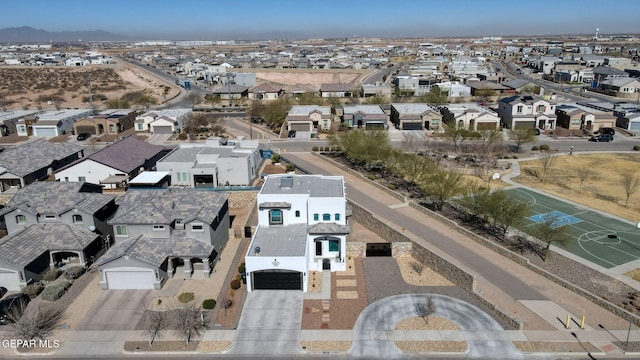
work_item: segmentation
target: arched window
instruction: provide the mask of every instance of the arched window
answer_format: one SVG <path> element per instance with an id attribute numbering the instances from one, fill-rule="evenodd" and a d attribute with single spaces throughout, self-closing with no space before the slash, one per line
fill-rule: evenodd
<path id="1" fill-rule="evenodd" d="M 327 213 L 326 213 L 324 214 L 323 215 L 323 221 L 330 221 L 331 219 L 331 215 Z"/>
<path id="2" fill-rule="evenodd" d="M 269 212 L 269 224 L 272 225 L 283 224 L 283 215 L 281 210 L 278 210 L 274 209 Z"/>
<path id="3" fill-rule="evenodd" d="M 300 217 L 300 212 L 301 211 L 297 210 L 295 212 L 295 217 L 298 217 L 296 218 Z"/>
<path id="4" fill-rule="evenodd" d="M 15 219 L 17 224 L 26 224 L 26 216 L 24 215 L 16 215 Z"/>
<path id="5" fill-rule="evenodd" d="M 82 223 L 83 221 L 83 219 L 81 215 L 75 214 L 72 217 L 73 224 L 74 223 Z"/>

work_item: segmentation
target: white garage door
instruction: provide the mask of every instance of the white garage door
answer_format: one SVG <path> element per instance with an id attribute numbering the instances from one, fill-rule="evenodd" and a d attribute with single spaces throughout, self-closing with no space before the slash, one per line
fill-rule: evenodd
<path id="1" fill-rule="evenodd" d="M 56 129 L 54 128 L 33 128 L 34 132 L 34 136 L 39 136 L 50 137 L 57 136 Z"/>
<path id="2" fill-rule="evenodd" d="M 640 122 L 631 122 L 629 126 L 629 130 L 634 131 L 640 131 Z"/>
<path id="3" fill-rule="evenodd" d="M 11 291 L 20 291 L 19 280 L 19 276 L 17 272 L 0 269 L 0 287 L 4 287 Z"/>
<path id="4" fill-rule="evenodd" d="M 152 130 L 154 134 L 172 134 L 172 127 L 170 126 L 153 126 Z"/>
<path id="5" fill-rule="evenodd" d="M 154 289 L 154 279 L 155 277 L 153 271 L 146 269 L 127 269 L 125 270 L 105 270 L 107 284 L 109 289 Z"/>

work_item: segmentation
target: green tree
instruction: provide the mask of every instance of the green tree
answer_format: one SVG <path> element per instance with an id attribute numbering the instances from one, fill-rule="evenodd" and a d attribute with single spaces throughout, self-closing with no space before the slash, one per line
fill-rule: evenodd
<path id="1" fill-rule="evenodd" d="M 254 100 L 256 101 L 252 101 L 249 110 L 249 115 L 251 119 L 257 118 L 262 119 L 264 118 L 264 114 L 266 110 L 266 106 L 264 102 L 259 100 Z"/>
<path id="2" fill-rule="evenodd" d="M 475 95 L 478 100 L 482 102 L 489 102 L 489 101 L 492 97 L 496 95 L 496 90 L 488 88 L 480 88 L 482 89 L 478 89 L 475 91 Z"/>
<path id="3" fill-rule="evenodd" d="M 436 210 L 440 210 L 444 207 L 445 202 L 456 196 L 461 195 L 466 187 L 466 183 L 462 174 L 451 170 L 439 169 L 435 170 L 427 181 L 421 183 L 420 187 L 428 199 L 431 199 Z"/>
<path id="4" fill-rule="evenodd" d="M 454 151 L 457 151 L 462 144 L 469 139 L 469 133 L 466 129 L 457 127 L 453 124 L 449 124 L 443 123 L 442 125 L 444 129 L 444 134 L 445 138 L 449 139 L 454 147 Z"/>
<path id="5" fill-rule="evenodd" d="M 377 104 L 388 104 L 389 102 L 387 98 L 383 96 L 376 94 L 375 96 L 366 98 L 364 102 L 366 104 L 376 105 Z"/>
<path id="6" fill-rule="evenodd" d="M 431 91 L 422 95 L 418 97 L 416 102 L 421 103 L 426 103 L 430 104 L 434 106 L 440 106 L 448 103 L 448 92 L 442 90 L 437 85 L 432 86 Z"/>
<path id="7" fill-rule="evenodd" d="M 521 128 L 509 130 L 509 138 L 516 143 L 516 148 L 515 152 L 519 152 L 522 145 L 529 143 L 535 143 L 536 141 L 535 131 L 532 129 L 526 129 Z"/>
<path id="8" fill-rule="evenodd" d="M 263 118 L 273 131 L 277 130 L 281 128 L 283 124 L 287 114 L 291 107 L 291 100 L 286 97 L 280 97 L 279 99 L 272 101 L 265 105 L 264 116 Z"/>
<path id="9" fill-rule="evenodd" d="M 316 105 L 321 106 L 325 104 L 325 103 L 324 99 L 312 92 L 306 92 L 302 94 L 301 94 L 299 98 L 298 99 L 298 104 L 303 105 Z"/>
<path id="10" fill-rule="evenodd" d="M 104 103 L 106 108 L 109 109 L 126 109 L 131 107 L 131 104 L 127 99 L 123 98 L 112 98 L 114 99 L 109 99 Z"/>
<path id="11" fill-rule="evenodd" d="M 509 228 L 522 222 L 524 218 L 529 212 L 530 205 L 527 203 L 519 200 L 511 195 L 507 194 L 504 190 L 497 190 L 487 195 L 485 204 L 481 207 L 483 216 L 487 219 L 494 228 L 501 230 L 501 231 L 504 238 Z"/>
<path id="12" fill-rule="evenodd" d="M 331 138 L 330 142 L 332 146 L 338 146 L 344 153 L 346 157 L 356 164 L 365 165 L 370 165 L 376 163 L 385 163 L 388 158 L 393 154 L 393 149 L 389 140 L 387 132 L 382 130 L 367 131 L 363 130 L 352 130 L 354 131 L 343 132 L 336 136 Z"/>
<path id="13" fill-rule="evenodd" d="M 549 214 L 543 217 L 543 221 L 537 224 L 533 229 L 533 235 L 546 244 L 543 260 L 546 261 L 550 247 L 552 243 L 568 244 L 571 239 L 568 235 L 568 231 L 566 226 L 560 226 L 558 225 L 561 220 L 559 216 Z"/>
<path id="14" fill-rule="evenodd" d="M 436 164 L 430 159 L 425 157 L 410 153 L 394 152 L 392 157 L 390 157 L 389 168 L 409 182 L 417 184 L 424 184 L 428 182 L 436 168 Z"/>

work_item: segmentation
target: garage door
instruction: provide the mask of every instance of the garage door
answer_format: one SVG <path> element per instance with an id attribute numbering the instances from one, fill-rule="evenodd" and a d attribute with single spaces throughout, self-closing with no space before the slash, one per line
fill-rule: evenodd
<path id="1" fill-rule="evenodd" d="M 54 128 L 38 128 L 34 127 L 33 129 L 34 133 L 34 137 L 35 136 L 52 137 L 57 136 L 56 129 Z"/>
<path id="2" fill-rule="evenodd" d="M 171 134 L 173 133 L 172 128 L 171 126 L 153 126 L 152 130 L 154 134 Z"/>
<path id="3" fill-rule="evenodd" d="M 385 125 L 384 123 L 376 122 L 370 122 L 366 123 L 366 129 L 369 130 L 384 130 Z"/>
<path id="4" fill-rule="evenodd" d="M 535 128 L 535 121 L 526 121 L 524 122 L 516 122 L 514 126 L 514 129 L 531 129 Z"/>
<path id="5" fill-rule="evenodd" d="M 253 287 L 256 290 L 302 290 L 302 273 L 294 271 L 257 271 L 252 273 Z"/>
<path id="6" fill-rule="evenodd" d="M 634 131 L 640 131 L 640 122 L 631 122 L 629 126 L 629 130 Z"/>
<path id="7" fill-rule="evenodd" d="M 288 130 L 303 131 L 310 131 L 310 126 L 309 124 L 299 123 L 293 123 L 291 124 L 290 125 L 290 129 Z"/>
<path id="8" fill-rule="evenodd" d="M 497 124 L 494 122 L 479 122 L 477 125 L 477 130 L 493 130 L 497 129 Z"/>
<path id="9" fill-rule="evenodd" d="M 19 276 L 17 272 L 4 270 L 0 270 L 0 287 L 4 287 L 11 291 L 20 291 L 19 280 Z"/>
<path id="10" fill-rule="evenodd" d="M 134 270 L 128 269 L 123 271 L 115 270 L 107 270 L 105 271 L 107 283 L 109 289 L 154 289 L 154 275 L 153 271 L 146 269 Z"/>
<path id="11" fill-rule="evenodd" d="M 76 129 L 76 134 L 88 133 L 94 135 L 96 135 L 96 129 L 94 126 L 90 126 L 84 125 L 86 126 L 78 126 Z"/>
<path id="12" fill-rule="evenodd" d="M 421 122 L 404 122 L 402 126 L 402 130 L 420 130 L 422 129 L 422 125 Z"/>

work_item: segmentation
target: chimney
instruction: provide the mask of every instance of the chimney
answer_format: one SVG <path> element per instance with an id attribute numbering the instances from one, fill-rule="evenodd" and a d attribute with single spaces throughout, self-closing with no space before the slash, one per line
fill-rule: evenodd
<path id="1" fill-rule="evenodd" d="M 280 188 L 282 189 L 289 188 L 289 189 L 293 187 L 293 177 L 291 176 L 282 176 L 280 179 Z"/>

